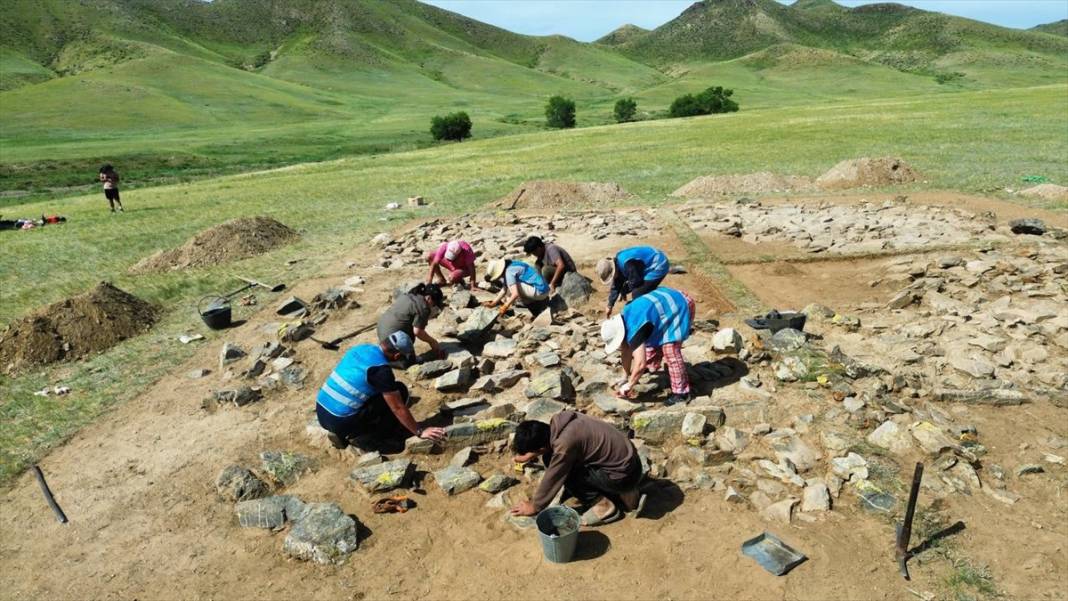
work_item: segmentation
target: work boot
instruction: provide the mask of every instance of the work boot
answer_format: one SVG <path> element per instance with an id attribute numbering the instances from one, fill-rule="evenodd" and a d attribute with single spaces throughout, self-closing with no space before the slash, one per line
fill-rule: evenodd
<path id="1" fill-rule="evenodd" d="M 336 434 L 328 431 L 327 436 L 329 441 L 335 449 L 342 450 L 349 446 L 348 442 L 344 440 Z"/>
<path id="2" fill-rule="evenodd" d="M 672 406 L 678 404 L 686 404 L 692 399 L 692 395 L 688 392 L 686 393 L 674 393 L 668 397 L 668 398 L 665 402 L 665 406 Z"/>

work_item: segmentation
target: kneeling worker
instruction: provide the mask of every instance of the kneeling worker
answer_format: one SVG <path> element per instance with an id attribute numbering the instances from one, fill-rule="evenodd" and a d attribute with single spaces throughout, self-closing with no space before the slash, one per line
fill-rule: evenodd
<path id="1" fill-rule="evenodd" d="M 513 447 L 516 463 L 527 463 L 541 456 L 547 468 L 532 500 L 522 502 L 511 508 L 512 515 L 527 516 L 535 515 L 549 505 L 562 486 L 586 508 L 581 524 L 588 526 L 607 524 L 621 519 L 626 511 L 640 511 L 645 501 L 638 488 L 643 475 L 637 451 L 626 435 L 607 422 L 572 411 L 562 411 L 551 418 L 549 425 L 536 421 L 525 421 L 519 424 L 515 432 Z"/>
<path id="2" fill-rule="evenodd" d="M 610 317 L 616 301 L 621 297 L 625 298 L 629 295 L 633 299 L 656 289 L 668 274 L 670 266 L 667 254 L 657 248 L 646 246 L 638 246 L 621 250 L 613 257 L 600 260 L 596 267 L 597 274 L 602 283 L 611 286 L 605 314 L 606 319 Z"/>
<path id="3" fill-rule="evenodd" d="M 445 433 L 442 427 L 422 427 L 413 417 L 408 407 L 409 393 L 406 385 L 395 380 L 389 363 L 411 355 L 414 351 L 413 341 L 406 333 L 397 331 L 378 345 L 360 344 L 349 349 L 318 392 L 316 410 L 319 423 L 328 433 L 329 440 L 338 449 L 346 448 L 352 439 L 367 438 L 373 444 L 400 441 L 402 447 L 404 438 L 411 435 L 437 442 L 443 439 Z"/>
<path id="4" fill-rule="evenodd" d="M 548 298 L 549 286 L 541 275 L 535 268 L 521 261 L 498 259 L 490 262 L 487 268 L 486 280 L 490 282 L 499 282 L 503 279 L 504 286 L 496 298 L 491 301 L 486 301 L 483 305 L 490 307 L 501 305 L 499 313 L 504 314 L 514 304 L 518 301 L 536 315 L 543 309 Z"/>
<path id="5" fill-rule="evenodd" d="M 672 393 L 667 401 L 668 405 L 688 402 L 690 398 L 690 386 L 681 349 L 683 341 L 690 336 L 695 310 L 694 301 L 684 293 L 667 287 L 662 287 L 633 300 L 625 306 L 621 314 L 603 322 L 601 332 L 606 354 L 611 354 L 622 348 L 622 365 L 627 381 L 617 390 L 617 396 L 630 399 L 635 396 L 633 389 L 644 371 L 655 372 L 660 370 L 662 360 L 667 366 Z"/>

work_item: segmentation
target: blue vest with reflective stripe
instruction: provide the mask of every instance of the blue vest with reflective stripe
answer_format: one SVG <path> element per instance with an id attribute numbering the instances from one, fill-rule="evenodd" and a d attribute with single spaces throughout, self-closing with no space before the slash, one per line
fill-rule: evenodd
<path id="1" fill-rule="evenodd" d="M 647 246 L 640 246 L 624 249 L 616 255 L 617 266 L 621 270 L 628 261 L 636 259 L 642 262 L 645 267 L 643 281 L 651 281 L 663 278 L 668 274 L 669 264 L 667 255 L 662 250 Z"/>
<path id="2" fill-rule="evenodd" d="M 355 414 L 376 391 L 368 382 L 367 373 L 370 368 L 389 364 L 389 360 L 377 345 L 362 344 L 349 349 L 322 386 L 317 397 L 317 403 L 333 415 L 340 417 L 347 417 Z"/>
<path id="3" fill-rule="evenodd" d="M 645 343 L 649 347 L 657 347 L 670 343 L 683 341 L 689 336 L 691 328 L 691 318 L 687 298 L 680 292 L 670 288 L 660 287 L 655 290 L 633 300 L 624 307 L 622 313 L 628 344 L 643 326 L 649 323 L 653 324 L 653 331 Z"/>
<path id="4" fill-rule="evenodd" d="M 524 262 L 512 260 L 509 265 L 509 269 L 516 266 L 522 267 L 523 269 L 519 276 L 520 281 L 534 287 L 538 295 L 548 293 L 549 288 L 548 284 L 537 269 Z"/>

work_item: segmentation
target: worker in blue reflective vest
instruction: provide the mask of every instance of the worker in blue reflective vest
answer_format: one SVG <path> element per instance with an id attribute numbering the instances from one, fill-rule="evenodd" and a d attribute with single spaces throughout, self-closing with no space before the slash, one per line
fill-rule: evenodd
<path id="1" fill-rule="evenodd" d="M 444 439 L 445 431 L 439 427 L 425 427 L 415 420 L 408 407 L 409 393 L 406 386 L 395 379 L 390 363 L 414 354 L 413 340 L 403 331 L 397 331 L 378 344 L 360 344 L 349 349 L 318 392 L 316 404 L 318 422 L 328 433 L 328 438 L 335 448 L 342 449 L 355 441 L 360 448 L 371 448 L 401 441 L 411 435 L 437 442 Z"/>
<path id="2" fill-rule="evenodd" d="M 511 306 L 518 302 L 535 314 L 540 313 L 546 306 L 549 293 L 549 286 L 540 272 L 529 264 L 515 260 L 497 259 L 489 262 L 487 266 L 486 281 L 500 283 L 503 279 L 503 287 L 496 298 L 483 304 L 488 307 L 500 306 L 499 313 L 503 315 Z"/>
<path id="3" fill-rule="evenodd" d="M 661 250 L 648 246 L 638 246 L 621 250 L 615 256 L 600 260 L 596 267 L 596 273 L 603 284 L 611 286 L 605 313 L 605 319 L 611 318 L 613 307 L 620 297 L 626 298 L 629 294 L 632 300 L 657 288 L 669 273 L 669 263 L 667 255 Z"/>
<path id="4" fill-rule="evenodd" d="M 682 343 L 691 333 L 695 310 L 695 302 L 685 293 L 666 287 L 661 287 L 629 302 L 619 314 L 603 322 L 601 332 L 606 354 L 610 355 L 620 348 L 623 370 L 627 379 L 617 390 L 616 395 L 623 398 L 632 398 L 636 396 L 634 387 L 645 372 L 656 373 L 666 364 L 672 393 L 665 403 L 669 405 L 688 402 L 691 398 L 691 389 L 682 352 Z"/>

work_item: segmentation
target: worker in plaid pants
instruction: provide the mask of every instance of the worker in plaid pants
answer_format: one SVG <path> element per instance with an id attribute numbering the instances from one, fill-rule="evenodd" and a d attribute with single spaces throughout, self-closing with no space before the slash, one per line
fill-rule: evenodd
<path id="1" fill-rule="evenodd" d="M 689 402 L 691 395 L 691 390 L 681 349 L 683 341 L 690 335 L 695 312 L 695 304 L 691 297 L 682 292 L 666 287 L 661 287 L 629 302 L 620 314 L 604 322 L 601 333 L 609 354 L 621 349 L 623 369 L 628 379 L 617 389 L 617 396 L 624 398 L 633 398 L 637 395 L 633 389 L 644 372 L 657 372 L 666 363 L 671 385 L 671 394 L 666 403 L 672 404 Z"/>

